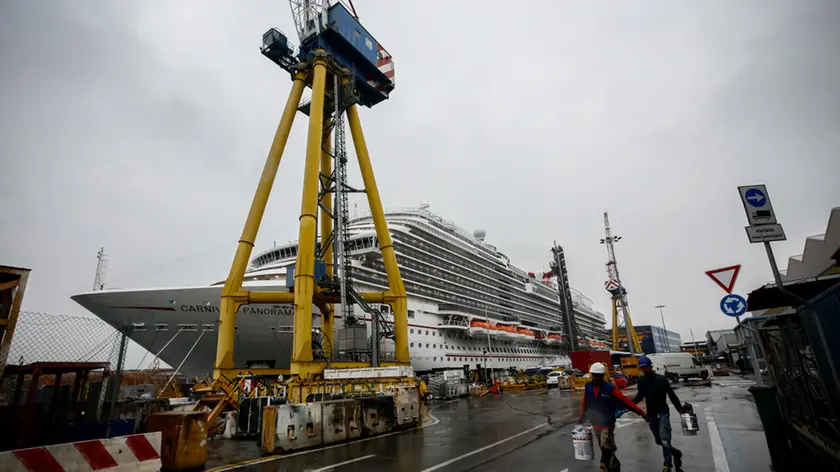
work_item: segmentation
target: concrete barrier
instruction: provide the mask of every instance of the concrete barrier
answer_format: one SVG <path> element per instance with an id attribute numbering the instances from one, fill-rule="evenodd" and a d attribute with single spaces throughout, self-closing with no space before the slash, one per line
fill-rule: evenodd
<path id="1" fill-rule="evenodd" d="M 351 399 L 304 403 L 266 406 L 263 410 L 261 445 L 264 453 L 281 453 L 389 433 L 396 430 L 417 426 L 420 422 L 420 408 L 418 391 L 415 386 L 400 386 L 386 389 L 389 394 Z"/>
<path id="2" fill-rule="evenodd" d="M 401 427 L 418 423 L 420 410 L 419 405 L 419 395 L 416 387 L 412 386 L 399 386 L 386 388 L 386 392 L 395 398 L 395 420 L 397 425 Z"/>
<path id="3" fill-rule="evenodd" d="M 110 472 L 149 472 L 158 471 L 161 467 L 160 449 L 161 445 L 161 433 L 140 434 L 104 439 L 62 444 L 10 451 L 0 453 L 0 472 L 33 472 L 37 471 L 64 472 L 83 472 L 106 469 Z"/>

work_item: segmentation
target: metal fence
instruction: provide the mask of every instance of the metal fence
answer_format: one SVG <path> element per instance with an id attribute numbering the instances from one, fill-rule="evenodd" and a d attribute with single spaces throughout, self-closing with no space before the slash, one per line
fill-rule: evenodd
<path id="1" fill-rule="evenodd" d="M 826 293 L 802 307 L 795 314 L 770 316 L 759 324 L 759 332 L 765 352 L 765 359 L 775 382 L 780 409 L 789 422 L 805 426 L 831 443 L 840 444 L 840 381 L 836 367 L 839 351 L 835 340 L 840 333 L 840 286 Z"/>
<path id="2" fill-rule="evenodd" d="M 17 376 L 8 374 L 15 366 L 22 367 L 38 363 L 44 364 L 65 363 L 107 363 L 111 372 L 117 371 L 121 366 L 117 365 L 120 358 L 121 332 L 98 318 L 20 311 L 9 352 L 3 370 L 4 376 L 0 381 L 0 405 L 7 405 L 14 396 L 14 391 L 26 390 L 31 380 L 31 375 L 24 376 L 22 385 L 17 385 L 20 380 Z M 74 382 L 75 377 L 70 373 L 62 375 L 60 386 L 66 386 Z M 54 384 L 53 379 L 40 379 L 38 389 L 40 391 Z M 93 382 L 103 382 L 102 373 L 101 369 L 87 380 Z M 100 410 L 105 399 L 105 395 L 101 395 L 98 402 Z M 38 401 L 48 401 L 41 398 L 46 393 L 39 393 Z M 18 401 L 22 402 L 25 395 L 18 394 Z"/>
<path id="3" fill-rule="evenodd" d="M 120 344 L 121 333 L 106 322 L 96 318 L 21 311 L 17 323 L 7 360 L 7 365 L 23 365 L 39 362 L 109 362 L 112 370 L 116 370 Z"/>

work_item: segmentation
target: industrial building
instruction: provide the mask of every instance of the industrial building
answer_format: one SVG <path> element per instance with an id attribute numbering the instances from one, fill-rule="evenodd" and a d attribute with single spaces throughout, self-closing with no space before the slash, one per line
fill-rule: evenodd
<path id="1" fill-rule="evenodd" d="M 640 341 L 642 351 L 646 354 L 669 352 L 680 352 L 681 348 L 681 334 L 652 325 L 640 325 L 635 327 L 636 333 Z M 625 350 L 629 349 L 625 328 L 620 329 L 619 345 L 621 349 Z"/>
<path id="2" fill-rule="evenodd" d="M 688 341 L 681 344 L 680 352 L 689 353 L 696 356 L 702 358 L 709 355 L 709 344 L 705 341 Z"/>
<path id="3" fill-rule="evenodd" d="M 737 351 L 739 344 L 737 336 L 733 329 L 728 329 L 726 330 L 719 330 L 707 331 L 706 336 L 706 340 L 710 355 L 715 358 L 722 356 L 726 356 L 729 352 L 729 347 Z"/>

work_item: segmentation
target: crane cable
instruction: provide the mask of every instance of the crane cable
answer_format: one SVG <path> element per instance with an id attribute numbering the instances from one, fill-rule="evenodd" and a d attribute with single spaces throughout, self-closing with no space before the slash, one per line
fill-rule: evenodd
<path id="1" fill-rule="evenodd" d="M 177 375 L 180 370 L 197 345 L 200 340 L 207 331 L 208 330 L 202 330 L 200 334 L 184 358 L 179 365 L 174 371 L 172 375 L 162 389 L 157 393 L 157 398 L 160 398 L 160 395 L 165 391 L 168 386 Z"/>

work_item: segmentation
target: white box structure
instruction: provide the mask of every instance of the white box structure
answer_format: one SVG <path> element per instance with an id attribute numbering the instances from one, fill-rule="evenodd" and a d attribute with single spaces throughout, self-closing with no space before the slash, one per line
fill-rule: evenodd
<path id="1" fill-rule="evenodd" d="M 414 377 L 414 369 L 410 366 L 391 366 L 387 367 L 354 368 L 348 369 L 324 369 L 324 378 L 328 380 L 353 379 L 367 379 L 403 377 Z"/>

